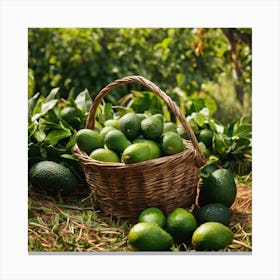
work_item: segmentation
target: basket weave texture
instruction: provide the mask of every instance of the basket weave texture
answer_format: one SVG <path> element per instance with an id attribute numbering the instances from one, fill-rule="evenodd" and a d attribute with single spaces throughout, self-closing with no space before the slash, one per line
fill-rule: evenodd
<path id="1" fill-rule="evenodd" d="M 184 140 L 187 149 L 180 153 L 170 156 L 161 157 L 156 159 L 131 164 L 103 162 L 91 159 L 86 153 L 80 150 L 76 143 L 74 147 L 74 152 L 79 160 L 85 174 L 86 180 L 93 194 L 94 204 L 98 206 L 101 211 L 114 217 L 125 218 L 131 221 L 135 221 L 142 210 L 148 207 L 158 207 L 166 214 L 170 213 L 174 208 L 181 207 L 187 209 L 195 203 L 197 192 L 199 177 L 199 169 L 205 162 L 204 157 L 199 148 L 195 135 L 175 102 L 171 100 L 169 96 L 153 83 L 145 78 L 140 76 L 129 76 L 124 78 L 114 81 L 101 90 L 94 100 L 87 119 L 86 128 L 94 129 L 96 111 L 104 96 L 113 89 L 127 83 L 139 83 L 147 87 L 162 99 L 168 106 L 181 123 L 189 136 L 190 140 Z"/>

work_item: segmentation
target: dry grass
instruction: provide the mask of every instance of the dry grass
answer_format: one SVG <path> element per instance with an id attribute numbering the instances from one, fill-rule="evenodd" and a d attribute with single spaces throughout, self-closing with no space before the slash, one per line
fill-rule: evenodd
<path id="1" fill-rule="evenodd" d="M 234 233 L 235 233 L 233 243 L 228 247 L 233 251 L 252 251 L 252 184 L 239 184 L 238 189 L 237 196 L 235 201 L 231 208 L 232 210 L 232 215 L 231 222 L 230 226 Z"/>
<path id="2" fill-rule="evenodd" d="M 130 226 L 123 221 L 113 219 L 103 215 L 98 211 L 92 209 L 92 203 L 91 196 L 84 193 L 62 200 L 58 200 L 42 194 L 34 193 L 30 188 L 29 195 L 29 203 L 28 246 L 29 252 L 94 252 L 122 252 L 131 250 L 127 244 L 127 236 Z M 232 208 L 232 217 L 230 227 L 234 233 L 234 239 L 231 245 L 223 251 L 236 252 L 252 251 L 252 215 L 251 208 L 252 204 L 251 197 L 251 184 L 239 184 L 237 198 Z M 174 246 L 173 251 L 193 251 L 188 247 L 184 245 L 179 247 Z"/>
<path id="3" fill-rule="evenodd" d="M 29 251 L 48 251 L 50 252 L 61 251 L 65 252 L 70 251 L 82 252 L 103 251 L 124 251 L 126 247 L 126 236 L 129 229 L 127 225 L 121 221 L 117 221 L 101 215 L 98 211 L 93 211 L 91 204 L 91 196 L 80 199 L 72 200 L 71 204 L 67 201 L 62 201 L 58 203 L 48 196 L 44 196 L 31 192 L 29 206 Z"/>

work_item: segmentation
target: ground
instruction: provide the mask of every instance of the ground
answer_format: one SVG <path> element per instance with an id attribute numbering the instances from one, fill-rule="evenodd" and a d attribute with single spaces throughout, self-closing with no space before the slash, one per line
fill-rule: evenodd
<path id="1" fill-rule="evenodd" d="M 131 226 L 122 220 L 118 220 L 105 216 L 98 210 L 94 210 L 92 206 L 92 198 L 90 192 L 84 191 L 73 196 L 65 198 L 55 199 L 44 194 L 33 192 L 31 185 L 29 188 L 28 213 L 28 248 L 29 252 L 86 252 L 123 252 L 132 250 L 127 244 L 127 235 Z M 231 222 L 229 226 L 234 233 L 234 239 L 231 245 L 223 251 L 230 252 L 237 252 L 252 251 L 252 218 L 251 181 L 247 179 L 245 180 L 240 180 L 238 184 L 237 198 L 231 208 L 232 212 Z M 180 246 L 175 244 L 171 251 L 192 251 L 192 249 L 184 244 Z"/>

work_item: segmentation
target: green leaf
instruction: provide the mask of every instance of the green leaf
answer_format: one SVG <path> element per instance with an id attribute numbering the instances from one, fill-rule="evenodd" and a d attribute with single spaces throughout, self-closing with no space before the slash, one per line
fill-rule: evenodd
<path id="1" fill-rule="evenodd" d="M 112 107 L 117 114 L 118 116 L 122 116 L 127 113 L 130 112 L 131 112 L 135 111 L 128 106 L 124 107 L 125 106 L 112 106 Z"/>
<path id="2" fill-rule="evenodd" d="M 38 129 L 39 124 L 36 120 L 36 122 L 31 122 L 28 127 L 28 139 L 29 139 L 33 136 L 37 129 Z"/>
<path id="3" fill-rule="evenodd" d="M 74 158 L 74 156 L 70 154 L 62 154 L 61 157 L 72 161 L 72 160 L 76 162 L 77 160 L 78 159 Z"/>
<path id="4" fill-rule="evenodd" d="M 204 99 L 205 105 L 209 110 L 210 114 L 213 115 L 217 110 L 217 105 L 214 99 L 210 98 L 206 98 Z"/>
<path id="5" fill-rule="evenodd" d="M 52 89 L 48 96 L 45 98 L 45 102 L 48 102 L 55 99 L 57 96 L 57 94 L 59 90 L 58 86 L 57 88 Z"/>
<path id="6" fill-rule="evenodd" d="M 77 112 L 78 110 L 81 114 L 81 110 L 78 108 L 74 98 L 71 96 L 69 97 L 68 98 L 65 104 L 62 109 L 66 107 L 73 107 L 77 109 Z"/>
<path id="7" fill-rule="evenodd" d="M 181 86 L 182 85 L 184 76 L 183 73 L 178 73 L 176 76 L 176 81 L 178 86 Z"/>
<path id="8" fill-rule="evenodd" d="M 168 37 L 166 38 L 161 42 L 161 46 L 165 49 L 168 48 L 169 45 L 172 39 L 173 38 Z"/>
<path id="9" fill-rule="evenodd" d="M 30 120 L 33 114 L 33 111 L 36 104 L 40 96 L 40 92 L 37 93 L 32 97 L 28 100 L 28 116 L 29 120 Z"/>
<path id="10" fill-rule="evenodd" d="M 41 112 L 34 115 L 31 119 L 31 121 L 34 121 L 40 118 L 45 115 L 48 111 L 54 108 L 57 104 L 59 100 L 55 99 L 50 101 L 49 101 L 45 103 L 42 103 L 41 106 Z"/>
<path id="11" fill-rule="evenodd" d="M 39 122 L 33 122 L 36 123 L 36 130 L 33 135 L 35 139 L 36 139 L 38 143 L 40 143 L 44 141 L 46 137 L 46 132 L 45 134 L 46 127 L 44 119 L 40 119 Z"/>
<path id="12" fill-rule="evenodd" d="M 204 109 L 204 100 L 201 98 L 193 98 L 192 100 L 192 104 L 194 107 L 194 111 L 197 112 L 201 110 L 203 107 Z"/>
<path id="13" fill-rule="evenodd" d="M 238 155 L 237 154 L 243 155 L 246 154 L 251 154 L 251 149 L 252 151 L 251 144 L 251 139 L 245 138 L 238 138 L 240 139 L 235 139 L 234 143 L 235 145 L 234 150 L 233 148 L 232 154 Z"/>
<path id="14" fill-rule="evenodd" d="M 41 113 L 42 115 L 46 114 L 49 110 L 53 109 L 57 104 L 59 100 L 58 99 L 55 99 L 51 100 L 42 104 L 41 109 Z"/>
<path id="15" fill-rule="evenodd" d="M 46 113 L 48 113 L 48 120 L 54 123 L 58 123 L 59 121 L 59 119 L 57 115 L 53 109 L 51 110 L 50 110 Z"/>
<path id="16" fill-rule="evenodd" d="M 76 141 L 76 135 L 74 134 L 73 133 L 70 137 L 70 138 L 65 147 L 67 151 L 71 152 L 72 147 L 75 145 Z"/>
<path id="17" fill-rule="evenodd" d="M 34 137 L 39 143 L 45 140 L 46 136 L 45 132 L 42 130 L 39 129 L 35 131 L 34 136 Z"/>
<path id="18" fill-rule="evenodd" d="M 231 122 L 233 123 L 230 123 L 228 127 L 227 127 L 225 132 L 227 136 L 232 137 L 233 135 L 233 133 L 235 122 Z"/>
<path id="19" fill-rule="evenodd" d="M 252 130 L 252 126 L 248 124 L 246 125 L 242 125 L 235 130 L 233 132 L 233 136 L 244 137 L 251 137 Z"/>
<path id="20" fill-rule="evenodd" d="M 88 108 L 88 103 L 90 102 L 91 104 L 92 100 L 89 93 L 87 89 L 83 90 L 85 91 L 80 92 L 77 96 L 75 100 L 75 104 L 76 103 L 78 108 L 82 111 L 86 112 Z"/>
<path id="21" fill-rule="evenodd" d="M 146 111 L 148 111 L 152 113 L 152 114 L 161 113 L 162 111 L 162 106 L 159 99 L 154 93 L 147 91 L 137 92 L 139 91 L 133 91 L 134 98 L 133 99 L 131 104 L 131 108 L 137 113 L 143 113 Z"/>
<path id="22" fill-rule="evenodd" d="M 224 126 L 220 124 L 216 121 L 214 119 L 210 119 L 209 122 L 210 127 L 212 130 L 222 134 L 224 133 Z"/>
<path id="23" fill-rule="evenodd" d="M 246 147 L 250 146 L 251 142 L 250 139 L 246 138 L 240 138 L 235 141 L 235 142 L 238 148 L 239 147 L 246 146 Z"/>
<path id="24" fill-rule="evenodd" d="M 201 109 L 200 112 L 202 114 L 207 118 L 209 117 L 209 108 L 205 107 L 206 108 Z"/>
<path id="25" fill-rule="evenodd" d="M 58 129 L 50 132 L 47 136 L 45 140 L 45 142 L 52 145 L 56 145 L 60 139 L 67 138 L 67 137 L 71 136 L 71 131 L 69 130 L 62 129 Z"/>
<path id="26" fill-rule="evenodd" d="M 104 112 L 105 120 L 111 119 L 113 118 L 113 114 L 112 105 L 111 103 L 105 103 L 104 108 Z"/>
<path id="27" fill-rule="evenodd" d="M 205 116 L 201 113 L 197 112 L 199 113 L 192 113 L 194 114 L 193 119 L 200 127 L 204 127 L 203 126 L 205 123 Z"/>
<path id="28" fill-rule="evenodd" d="M 63 124 L 62 126 L 61 122 L 57 123 L 52 121 L 50 121 L 44 118 L 41 118 L 39 121 L 41 125 L 43 125 L 49 129 L 53 130 L 55 129 L 59 129 L 63 128 Z"/>

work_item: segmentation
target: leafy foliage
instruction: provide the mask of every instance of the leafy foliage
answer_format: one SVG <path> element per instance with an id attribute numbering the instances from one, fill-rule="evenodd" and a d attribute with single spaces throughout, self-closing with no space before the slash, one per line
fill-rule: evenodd
<path id="1" fill-rule="evenodd" d="M 72 149 L 76 141 L 75 137 L 78 130 L 84 127 L 86 117 L 89 107 L 89 102 L 91 105 L 91 98 L 87 90 L 84 91 L 78 94 L 75 100 L 71 98 L 64 100 L 58 97 L 59 88 L 55 88 L 45 97 L 41 96 L 39 92 L 29 99 L 28 106 L 29 119 L 28 132 L 28 152 L 29 168 L 37 162 L 44 160 L 52 160 L 57 162 L 66 164 L 83 183 L 84 177 L 78 162 L 72 155 Z M 79 117 L 77 117 L 78 126 L 76 127 L 62 118 L 61 113 L 62 110 L 68 107 L 75 108 Z"/>
<path id="2" fill-rule="evenodd" d="M 252 135 L 252 125 L 242 117 L 226 126 L 225 126 L 210 116 L 208 108 L 203 108 L 201 111 L 192 113 L 187 119 L 194 122 L 197 125 L 195 133 L 198 140 L 201 131 L 204 129 L 212 130 L 213 136 L 211 140 L 211 145 L 207 147 L 204 142 L 199 142 L 201 150 L 202 150 L 207 160 L 207 164 L 214 163 L 224 168 L 231 170 L 234 174 L 241 175 L 249 174 L 251 172 L 252 150 L 252 145 L 251 141 Z"/>
<path id="3" fill-rule="evenodd" d="M 29 43 L 29 51 L 28 64 L 35 77 L 35 86 L 29 90 L 34 93 L 41 92 L 42 96 L 46 96 L 51 88 L 59 87 L 61 96 L 67 99 L 69 94 L 75 96 L 86 87 L 93 98 L 100 89 L 115 79 L 130 75 L 141 75 L 161 85 L 161 88 L 177 102 L 179 101 L 178 91 L 182 90 L 186 96 L 190 96 L 203 94 L 216 96 L 216 90 L 209 87 L 209 83 L 221 84 L 219 89 L 223 90 L 225 78 L 232 79 L 234 92 L 242 88 L 241 94 L 250 96 L 251 88 L 251 47 L 247 39 L 251 36 L 251 29 L 185 28 L 30 28 L 28 33 Z M 130 92 L 132 85 L 127 85 L 120 91 L 115 92 L 106 98 L 115 106 L 124 92 Z M 145 90 L 139 85 L 135 90 L 141 91 Z M 239 78 L 235 80 L 236 72 Z"/>
<path id="4" fill-rule="evenodd" d="M 213 133 L 210 147 L 203 147 L 203 143 L 199 143 L 210 163 L 214 162 L 239 174 L 251 172 L 251 131 L 250 116 L 251 76 L 251 29 L 233 28 L 220 29 L 216 28 L 29 28 L 28 33 L 29 46 L 28 53 L 28 78 L 29 164 L 45 159 L 65 162 L 78 170 L 77 163 L 72 154 L 72 148 L 75 142 L 75 133 L 85 126 L 86 117 L 93 99 L 99 90 L 115 79 L 130 75 L 143 75 L 158 85 L 176 102 L 187 119 L 198 139 L 201 129 L 210 129 Z M 162 113 L 167 121 L 177 121 L 161 99 L 137 84 L 129 84 L 111 92 L 105 99 L 96 117 L 97 125 L 102 124 L 112 117 L 113 110 L 122 115 L 130 110 L 137 112 L 149 111 L 151 114 Z M 64 114 L 64 108 L 72 108 L 76 113 L 68 118 Z M 244 108 L 235 111 L 231 114 L 228 108 Z"/>
<path id="5" fill-rule="evenodd" d="M 46 97 L 41 96 L 39 92 L 29 99 L 29 116 L 28 139 L 29 141 L 28 152 L 29 163 L 30 167 L 36 162 L 47 159 L 68 164 L 78 174 L 79 178 L 83 178 L 78 162 L 73 155 L 72 150 L 76 140 L 75 139 L 77 131 L 85 127 L 85 122 L 92 100 L 87 90 L 80 92 L 74 100 L 71 96 L 66 100 L 58 97 L 59 89 L 54 87 Z M 205 129 L 212 130 L 212 135 L 210 141 L 210 145 L 200 141 L 199 144 L 202 151 L 206 157 L 209 163 L 215 163 L 239 175 L 248 174 L 251 170 L 251 157 L 252 149 L 251 145 L 252 129 L 251 124 L 242 117 L 226 126 L 223 125 L 213 117 L 217 106 L 214 100 L 209 97 L 204 98 L 200 97 L 198 98 L 192 97 L 188 99 L 181 98 L 179 106 L 184 113 L 197 138 L 200 139 L 200 132 Z M 132 91 L 118 101 L 118 105 L 113 107 L 111 103 L 103 102 L 99 107 L 96 117 L 96 126 L 101 128 L 106 120 L 111 119 L 114 113 L 120 116 L 130 111 L 134 111 L 138 113 L 148 112 L 151 114 L 162 113 L 167 121 L 173 121 L 180 125 L 171 113 L 162 100 L 153 93 L 148 91 Z M 73 124 L 71 119 L 66 119 L 62 113 L 65 108 L 74 108 L 77 113 L 75 118 L 76 122 Z M 189 138 L 185 133 L 184 137 Z"/>

